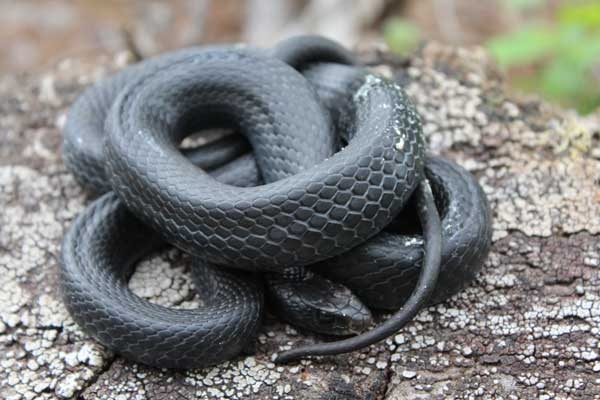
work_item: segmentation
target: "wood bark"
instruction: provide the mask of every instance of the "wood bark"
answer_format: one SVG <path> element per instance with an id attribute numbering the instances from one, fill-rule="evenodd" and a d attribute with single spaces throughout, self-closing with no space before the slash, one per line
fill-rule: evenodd
<path id="1" fill-rule="evenodd" d="M 403 61 L 385 54 L 368 55 L 380 72 L 392 75 L 402 83 L 421 112 L 431 152 L 454 159 L 475 174 L 488 194 L 495 217 L 494 244 L 488 261 L 476 281 L 454 298 L 425 310 L 395 337 L 361 352 L 281 366 L 272 365 L 268 356 L 285 346 L 324 340 L 268 318 L 252 353 L 210 369 L 187 371 L 156 370 L 131 363 L 109 352 L 82 333 L 66 313 L 57 291 L 59 248 L 65 229 L 91 199 L 81 190 L 60 160 L 61 127 L 68 107 L 84 87 L 114 69 L 121 68 L 126 57 L 86 62 L 72 58 L 41 75 L 0 78 L 0 361 L 0 397 L 8 399 L 80 398 L 85 399 L 392 399 L 493 398 L 600 399 L 600 115 L 584 117 L 548 105 L 534 98 L 517 98 L 504 91 L 501 76 L 481 50 L 444 47 L 433 42 Z M 189 261 L 174 249 L 141 264 L 130 284 L 138 294 L 165 305 L 192 306 L 195 300 L 187 271 Z"/>

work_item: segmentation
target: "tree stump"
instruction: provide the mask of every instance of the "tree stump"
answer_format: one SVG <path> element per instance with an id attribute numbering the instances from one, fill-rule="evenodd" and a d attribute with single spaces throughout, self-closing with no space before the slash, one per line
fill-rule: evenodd
<path id="1" fill-rule="evenodd" d="M 90 61 L 69 59 L 40 76 L 3 77 L 0 82 L 0 296 L 0 397 L 8 399 L 49 399 L 60 398 L 107 399 L 363 399 L 496 398 L 511 399 L 600 398 L 600 115 L 582 117 L 532 99 L 510 97 L 502 87 L 502 77 L 480 49 L 449 48 L 431 42 L 410 58 L 400 60 L 384 53 L 369 57 L 380 71 L 394 76 L 404 86 L 422 114 L 430 151 L 451 158 L 475 173 L 488 195 L 494 212 L 494 242 L 492 252 L 478 279 L 460 294 L 442 304 L 423 310 L 408 326 L 388 341 L 356 353 L 276 367 L 269 356 L 283 347 L 322 339 L 267 318 L 253 353 L 209 369 L 185 371 L 156 370 L 132 363 L 112 354 L 81 332 L 64 309 L 57 288 L 60 243 L 67 226 L 91 199 L 77 184 L 61 162 L 61 129 L 67 108 L 86 85 L 127 63 L 125 54 Z M 159 303 L 187 307 L 196 303 L 187 272 L 189 259 L 174 249 L 141 263 L 130 284 L 139 295 Z"/>

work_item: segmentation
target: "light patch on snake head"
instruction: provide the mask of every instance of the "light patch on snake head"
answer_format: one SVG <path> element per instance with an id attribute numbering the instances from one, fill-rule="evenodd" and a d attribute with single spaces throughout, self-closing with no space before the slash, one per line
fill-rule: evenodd
<path id="1" fill-rule="evenodd" d="M 382 82 L 382 79 L 372 74 L 367 74 L 365 80 L 365 81 L 357 91 L 354 95 L 354 102 L 358 102 L 365 99 L 369 92 L 372 88 L 378 85 Z"/>
<path id="2" fill-rule="evenodd" d="M 400 130 L 399 126 L 394 126 L 394 129 L 398 137 L 397 141 L 395 145 L 396 150 L 400 151 L 404 148 L 406 136 L 406 133 Z"/>
<path id="3" fill-rule="evenodd" d="M 411 236 L 407 238 L 402 237 L 401 240 L 404 241 L 403 245 L 406 246 L 421 246 L 424 244 L 424 240 L 422 238 L 414 236 Z"/>
<path id="4" fill-rule="evenodd" d="M 395 145 L 396 150 L 401 151 L 403 149 L 404 145 L 404 140 L 401 138 Z"/>

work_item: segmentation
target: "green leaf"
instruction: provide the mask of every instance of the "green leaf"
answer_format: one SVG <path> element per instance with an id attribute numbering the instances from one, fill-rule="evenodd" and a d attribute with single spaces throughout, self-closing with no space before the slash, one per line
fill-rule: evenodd
<path id="1" fill-rule="evenodd" d="M 383 32 L 384 38 L 392 51 L 399 54 L 407 53 L 415 49 L 421 38 L 421 34 L 417 26 L 411 22 L 407 20 L 399 18 L 392 18 L 384 24 Z"/>
<path id="2" fill-rule="evenodd" d="M 543 70 L 541 75 L 542 79 L 542 89 L 547 96 L 559 100 L 576 96 L 581 92 L 586 90 L 585 85 L 586 80 L 584 76 L 586 75 L 580 66 L 574 64 L 565 58 L 556 58 Z"/>
<path id="3" fill-rule="evenodd" d="M 582 70 L 589 69 L 600 61 L 600 34 L 587 32 L 580 27 L 571 25 L 560 26 L 557 32 L 557 40 L 555 56 L 571 64 L 573 68 Z"/>
<path id="4" fill-rule="evenodd" d="M 582 65 L 575 65 L 565 58 L 557 58 L 544 69 L 541 74 L 541 90 L 545 97 L 559 102 L 564 105 L 568 105 L 577 108 L 579 112 L 585 113 L 593 110 L 600 105 L 600 91 L 593 81 L 589 68 Z"/>
<path id="5" fill-rule="evenodd" d="M 600 3 L 596 2 L 586 2 L 582 3 L 566 4 L 559 9 L 558 18 L 560 24 L 568 24 L 588 28 L 600 28 Z"/>
<path id="6" fill-rule="evenodd" d="M 500 65 L 504 67 L 509 67 L 519 65 L 527 65 L 541 60 L 546 58 L 554 53 L 556 49 L 556 37 L 550 28 L 536 26 L 531 26 L 515 32 L 495 38 L 487 43 L 487 47 Z"/>

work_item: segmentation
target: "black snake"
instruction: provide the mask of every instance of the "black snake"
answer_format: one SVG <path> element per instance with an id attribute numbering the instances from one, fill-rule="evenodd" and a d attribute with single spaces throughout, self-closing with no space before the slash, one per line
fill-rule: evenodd
<path id="1" fill-rule="evenodd" d="M 276 313 L 295 325 L 322 333 L 342 335 L 363 331 L 371 322 L 371 309 L 402 309 L 368 333 L 336 342 L 295 349 L 281 354 L 279 362 L 305 356 L 350 351 L 384 338 L 406 323 L 429 300 L 436 303 L 457 292 L 480 269 L 491 244 L 491 218 L 486 198 L 473 177 L 459 166 L 437 157 L 426 157 L 419 115 L 399 86 L 354 64 L 353 55 L 335 43 L 319 37 L 300 37 L 286 41 L 269 50 L 233 45 L 186 49 L 147 60 L 102 81 L 85 91 L 71 108 L 64 131 L 63 153 L 66 165 L 84 187 L 101 195 L 78 217 L 64 239 L 62 254 L 62 286 L 66 307 L 83 329 L 108 347 L 133 360 L 161 367 L 191 367 L 211 365 L 236 356 L 256 335 L 263 311 L 263 284 L 269 304 Z M 155 305 L 134 295 L 126 285 L 137 261 L 169 243 L 195 256 L 191 275 L 204 304 L 196 310 L 176 310 Z M 214 128 L 227 128 L 237 133 L 196 148 L 181 150 L 178 146 L 187 135 Z"/>

